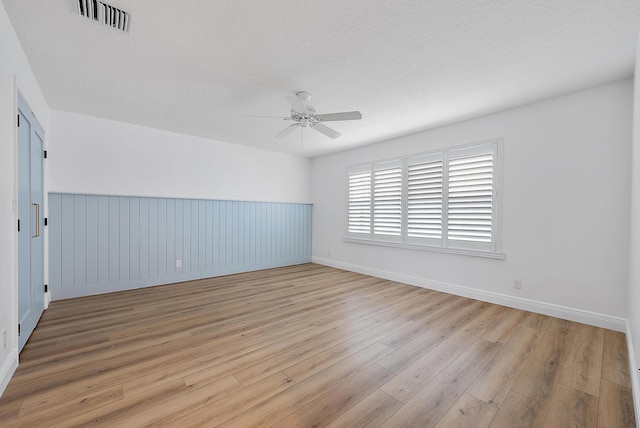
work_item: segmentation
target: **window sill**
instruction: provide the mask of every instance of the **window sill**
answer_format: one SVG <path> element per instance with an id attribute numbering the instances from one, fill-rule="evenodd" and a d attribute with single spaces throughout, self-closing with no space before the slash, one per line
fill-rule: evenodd
<path id="1" fill-rule="evenodd" d="M 359 244 L 363 244 L 379 246 L 402 248 L 406 249 L 426 251 L 445 253 L 478 257 L 482 257 L 494 259 L 505 259 L 505 253 L 483 251 L 466 249 L 445 248 L 432 246 L 408 244 L 397 242 L 383 241 L 346 237 L 343 238 L 344 242 Z"/>

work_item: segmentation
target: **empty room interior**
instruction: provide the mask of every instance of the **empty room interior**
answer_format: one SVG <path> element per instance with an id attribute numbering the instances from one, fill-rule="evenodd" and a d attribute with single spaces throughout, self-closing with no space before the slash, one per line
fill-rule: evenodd
<path id="1" fill-rule="evenodd" d="M 626 0 L 493 1 L 304 1 L 1 0 L 0 5 L 0 427 L 151 426 L 202 427 L 636 427 L 640 420 L 640 91 L 634 72 L 639 66 L 640 3 Z"/>

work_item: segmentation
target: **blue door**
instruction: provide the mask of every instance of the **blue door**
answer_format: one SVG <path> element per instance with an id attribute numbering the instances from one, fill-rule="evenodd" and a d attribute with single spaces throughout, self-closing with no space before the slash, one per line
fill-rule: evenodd
<path id="1" fill-rule="evenodd" d="M 18 278 L 19 352 L 23 348 L 34 329 L 44 309 L 44 277 L 43 212 L 43 153 L 44 131 L 22 97 L 18 96 L 18 238 Z"/>

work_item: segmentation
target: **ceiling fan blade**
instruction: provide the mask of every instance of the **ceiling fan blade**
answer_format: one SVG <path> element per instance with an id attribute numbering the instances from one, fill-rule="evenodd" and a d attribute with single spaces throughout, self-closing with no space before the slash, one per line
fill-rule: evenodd
<path id="1" fill-rule="evenodd" d="M 317 131 L 333 139 L 337 138 L 337 137 L 341 136 L 341 133 L 320 123 L 316 123 L 311 125 L 312 128 Z"/>
<path id="2" fill-rule="evenodd" d="M 352 111 L 348 112 L 340 112 L 336 113 L 320 114 L 316 115 L 316 118 L 320 121 L 324 122 L 331 121 L 354 120 L 358 120 L 362 119 L 362 114 L 358 111 Z"/>
<path id="3" fill-rule="evenodd" d="M 308 113 L 307 108 L 305 102 L 301 99 L 295 96 L 287 96 L 287 98 L 293 110 L 297 112 L 298 113 L 304 114 Z"/>
<path id="4" fill-rule="evenodd" d="M 243 118 L 270 118 L 287 120 L 291 120 L 291 117 L 273 116 L 258 116 L 246 115 L 244 116 L 240 116 Z"/>
<path id="5" fill-rule="evenodd" d="M 295 124 L 290 125 L 283 130 L 274 137 L 279 138 L 283 138 L 287 136 L 292 133 L 295 129 L 295 128 L 299 126 L 298 123 L 293 123 Z"/>

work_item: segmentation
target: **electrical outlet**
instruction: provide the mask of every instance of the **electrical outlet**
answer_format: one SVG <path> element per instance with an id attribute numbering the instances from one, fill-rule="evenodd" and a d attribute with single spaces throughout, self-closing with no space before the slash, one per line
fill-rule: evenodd
<path id="1" fill-rule="evenodd" d="M 2 335 L 1 333 L 2 339 L 2 348 L 3 350 L 7 348 L 7 343 L 6 330 L 2 330 Z"/>
<path id="2" fill-rule="evenodd" d="M 182 260 L 180 259 L 176 259 L 176 268 L 182 268 Z"/>
<path id="3" fill-rule="evenodd" d="M 522 287 L 522 280 L 519 278 L 515 278 L 513 282 L 513 288 L 517 289 L 521 289 Z"/>

